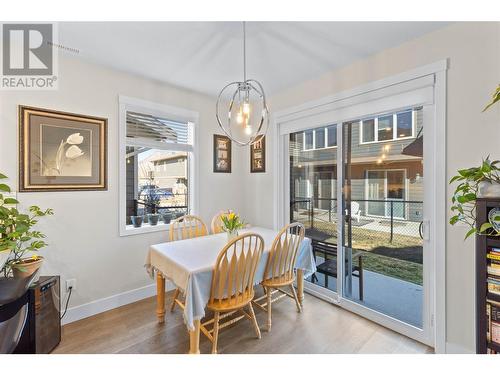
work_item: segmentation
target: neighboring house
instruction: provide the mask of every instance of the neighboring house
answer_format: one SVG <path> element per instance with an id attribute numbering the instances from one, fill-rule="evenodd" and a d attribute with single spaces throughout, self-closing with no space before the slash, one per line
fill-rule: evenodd
<path id="1" fill-rule="evenodd" d="M 350 131 L 345 132 L 346 143 L 351 145 L 350 149 L 345 146 L 344 154 L 348 162 L 350 151 L 350 171 L 351 187 L 351 199 L 360 203 L 363 216 L 391 217 L 391 204 L 385 201 L 392 201 L 392 213 L 394 218 L 416 221 L 422 221 L 422 209 L 423 191 L 423 169 L 422 146 L 423 127 L 422 110 L 418 108 L 364 119 L 350 124 Z M 291 159 L 291 199 L 314 198 L 314 207 L 327 210 L 336 207 L 337 147 L 336 124 L 293 134 L 290 137 Z"/>

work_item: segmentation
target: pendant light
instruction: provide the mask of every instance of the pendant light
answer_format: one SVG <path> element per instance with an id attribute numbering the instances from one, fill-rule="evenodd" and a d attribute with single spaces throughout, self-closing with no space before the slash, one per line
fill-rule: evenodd
<path id="1" fill-rule="evenodd" d="M 237 144 L 242 146 L 252 144 L 260 140 L 267 132 L 269 120 L 269 113 L 266 102 L 266 99 L 263 87 L 257 80 L 251 79 L 247 79 L 246 70 L 246 25 L 243 21 L 243 81 L 232 82 L 226 85 L 221 91 L 218 96 L 216 106 L 216 119 L 223 132 L 233 141 Z"/>

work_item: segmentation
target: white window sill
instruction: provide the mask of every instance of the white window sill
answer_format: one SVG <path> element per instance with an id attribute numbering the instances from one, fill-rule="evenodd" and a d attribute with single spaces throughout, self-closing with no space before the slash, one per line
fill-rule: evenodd
<path id="1" fill-rule="evenodd" d="M 144 224 L 140 227 L 135 227 L 132 225 L 128 225 L 127 224 L 125 228 L 121 228 L 120 232 L 120 236 L 128 236 L 149 233 L 158 232 L 162 231 L 168 233 L 171 224 L 159 223 L 157 225 L 153 226 L 149 224 Z"/>

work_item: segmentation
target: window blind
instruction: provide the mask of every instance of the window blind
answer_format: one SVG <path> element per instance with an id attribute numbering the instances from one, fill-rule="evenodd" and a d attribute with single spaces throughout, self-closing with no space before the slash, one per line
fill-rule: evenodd
<path id="1" fill-rule="evenodd" d="M 127 111 L 126 119 L 127 125 L 127 139 L 133 138 L 148 141 L 167 143 L 186 144 L 192 144 L 189 129 L 189 123 L 185 122 L 177 122 L 156 116 L 144 114 L 136 112 Z"/>

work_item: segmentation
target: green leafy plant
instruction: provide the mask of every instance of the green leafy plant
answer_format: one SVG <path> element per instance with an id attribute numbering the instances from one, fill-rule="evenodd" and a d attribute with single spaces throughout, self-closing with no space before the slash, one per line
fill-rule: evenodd
<path id="1" fill-rule="evenodd" d="M 483 223 L 478 229 L 476 226 L 476 201 L 480 183 L 483 182 L 500 183 L 500 160 L 490 161 L 489 157 L 484 160 L 480 166 L 471 168 L 458 170 L 458 174 L 451 178 L 450 183 L 460 182 L 455 190 L 452 200 L 452 205 L 451 209 L 454 215 L 450 219 L 450 224 L 454 225 L 458 223 L 464 223 L 470 228 L 466 234 L 465 239 L 474 234 L 483 234 L 500 236 L 500 234 L 494 230 L 489 222 Z M 499 221 L 500 217 L 494 219 Z"/>
<path id="2" fill-rule="evenodd" d="M 53 209 L 47 209 L 43 210 L 36 206 L 30 206 L 27 212 L 21 212 L 14 206 L 20 203 L 15 199 L 10 197 L 6 197 L 5 193 L 12 192 L 8 184 L 0 183 L 0 251 L 10 251 L 10 255 L 2 270 L 5 276 L 9 274 L 11 267 L 15 264 L 22 263 L 23 258 L 30 252 L 36 252 L 48 245 L 44 242 L 45 235 L 39 231 L 33 230 L 33 228 L 37 223 L 39 218 L 49 215 L 53 215 Z M 0 180 L 7 179 L 5 175 L 0 173 Z M 35 259 L 38 257 L 33 255 Z"/>
<path id="3" fill-rule="evenodd" d="M 487 110 L 496 103 L 500 101 L 500 83 L 495 92 L 492 96 L 492 100 L 483 110 L 483 112 Z"/>
<path id="4" fill-rule="evenodd" d="M 221 216 L 222 225 L 222 229 L 227 232 L 233 232 L 243 228 L 246 224 L 242 221 L 238 215 L 234 213 L 230 213 Z"/>

